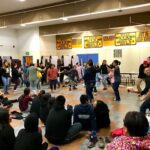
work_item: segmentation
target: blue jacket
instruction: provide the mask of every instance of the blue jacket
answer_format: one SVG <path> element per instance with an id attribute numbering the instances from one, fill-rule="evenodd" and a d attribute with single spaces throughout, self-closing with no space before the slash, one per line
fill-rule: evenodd
<path id="1" fill-rule="evenodd" d="M 80 105 L 76 105 L 74 109 L 74 123 L 79 122 L 83 125 L 82 126 L 83 130 L 88 130 L 93 131 L 91 130 L 96 130 L 96 119 L 93 106 L 92 106 L 88 104 L 78 104 Z"/>
<path id="2" fill-rule="evenodd" d="M 96 79 L 96 69 L 94 67 L 90 67 L 90 68 L 85 69 L 84 76 L 85 85 L 92 83 L 94 83 L 94 85 L 96 81 L 95 77 Z"/>

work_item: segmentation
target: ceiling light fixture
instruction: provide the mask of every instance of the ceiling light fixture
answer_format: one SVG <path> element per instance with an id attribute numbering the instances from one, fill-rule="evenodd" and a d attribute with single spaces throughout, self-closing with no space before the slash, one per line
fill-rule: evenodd
<path id="1" fill-rule="evenodd" d="M 27 25 L 25 24 L 19 24 L 23 27 L 25 27 Z"/>
<path id="2" fill-rule="evenodd" d="M 93 15 L 101 14 L 115 12 L 120 11 L 121 8 L 121 11 L 126 10 L 134 9 L 143 7 L 147 7 L 150 6 L 150 3 L 146 3 L 148 4 L 144 4 L 132 6 L 119 8 L 107 10 L 94 12 L 90 13 L 81 14 L 77 15 L 70 16 L 59 18 L 51 19 L 47 20 L 37 21 L 25 23 L 26 25 L 30 25 L 43 23 L 57 21 L 62 21 L 60 20 L 68 21 L 66 20 L 75 18 L 88 16 Z"/>
<path id="3" fill-rule="evenodd" d="M 1 26 L 0 29 L 8 28 L 7 27 L 7 26 Z"/>
<path id="4" fill-rule="evenodd" d="M 64 17 L 61 19 L 64 21 L 68 21 L 68 18 Z"/>
<path id="5" fill-rule="evenodd" d="M 25 2 L 27 0 L 18 0 L 21 2 Z"/>

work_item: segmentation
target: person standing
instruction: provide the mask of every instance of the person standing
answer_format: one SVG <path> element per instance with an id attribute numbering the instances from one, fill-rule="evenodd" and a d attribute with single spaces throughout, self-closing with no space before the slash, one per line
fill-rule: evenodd
<path id="1" fill-rule="evenodd" d="M 55 65 L 51 64 L 53 65 L 50 65 L 48 70 L 47 73 L 47 79 L 48 79 L 51 91 L 53 92 L 53 90 L 56 90 L 57 79 L 58 71 L 56 67 L 55 69 Z"/>
<path id="2" fill-rule="evenodd" d="M 144 62 L 140 65 L 139 69 L 139 73 L 138 78 L 136 84 L 137 89 L 140 94 L 142 90 L 141 88 L 141 84 L 143 80 L 145 83 L 144 79 L 145 81 L 146 74 L 144 73 L 145 67 L 146 69 L 149 65 L 148 66 L 148 61 L 142 61 Z"/>
<path id="3" fill-rule="evenodd" d="M 37 71 L 41 71 L 41 69 L 34 66 L 33 62 L 32 65 L 31 63 L 29 69 L 28 67 L 28 72 L 29 80 L 32 91 L 34 91 L 35 93 L 37 86 L 38 80 L 37 75 Z"/>
<path id="4" fill-rule="evenodd" d="M 76 67 L 76 69 L 78 73 L 78 81 L 80 82 L 81 81 L 83 77 L 82 72 L 82 67 L 79 62 L 78 64 L 77 62 Z"/>
<path id="5" fill-rule="evenodd" d="M 2 79 L 4 91 L 4 94 L 9 94 L 8 91 L 9 84 L 9 80 L 10 74 L 9 65 L 7 61 L 6 60 L 3 64 L 2 71 L 1 69 Z"/>
<path id="6" fill-rule="evenodd" d="M 114 82 L 112 83 L 112 87 L 114 91 L 115 96 L 115 100 L 118 101 L 120 101 L 120 97 L 119 90 L 118 89 L 121 82 L 121 77 L 119 65 L 121 64 L 118 60 L 114 60 L 113 63 L 114 70 L 113 68 L 114 74 Z"/>
<path id="7" fill-rule="evenodd" d="M 15 92 L 17 88 L 20 83 L 19 76 L 20 78 L 20 75 L 17 67 L 17 63 L 15 63 L 12 69 L 12 80 L 14 84 L 14 90 Z"/>
<path id="8" fill-rule="evenodd" d="M 105 60 L 103 60 L 102 65 L 100 67 L 100 72 L 102 80 L 103 88 L 104 86 L 103 90 L 107 90 L 107 81 L 108 75 L 108 71 L 107 66 L 108 68 L 107 61 Z"/>
<path id="9" fill-rule="evenodd" d="M 87 66 L 87 68 L 85 70 L 83 79 L 84 79 L 86 90 L 86 94 L 88 97 L 88 98 L 90 101 L 91 102 L 94 100 L 93 93 L 92 94 L 93 90 L 93 89 L 95 85 L 96 81 L 95 82 L 96 76 L 96 70 L 93 66 L 93 64 L 92 60 L 90 61 L 88 61 Z"/>

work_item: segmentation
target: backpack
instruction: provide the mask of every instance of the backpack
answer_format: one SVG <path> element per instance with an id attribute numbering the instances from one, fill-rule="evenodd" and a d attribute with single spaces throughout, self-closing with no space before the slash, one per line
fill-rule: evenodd
<path id="1" fill-rule="evenodd" d="M 106 128 L 110 126 L 109 110 L 108 106 L 107 105 L 107 104 L 102 101 L 98 100 L 100 101 L 97 101 L 96 107 L 94 109 L 96 117 L 96 119 L 97 129 L 104 128 Z"/>

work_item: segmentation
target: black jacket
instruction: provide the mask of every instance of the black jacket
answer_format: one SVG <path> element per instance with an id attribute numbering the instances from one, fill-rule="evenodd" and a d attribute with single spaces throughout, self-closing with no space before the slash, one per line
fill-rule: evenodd
<path id="1" fill-rule="evenodd" d="M 17 68 L 12 68 L 12 81 L 18 80 L 20 76 L 20 73 L 19 73 Z"/>
<path id="2" fill-rule="evenodd" d="M 143 95 L 147 93 L 150 89 L 150 76 L 146 76 L 145 79 L 145 84 L 146 84 L 144 89 L 141 93 L 141 95 Z"/>
<path id="3" fill-rule="evenodd" d="M 0 124 L 0 150 L 13 150 L 13 149 L 15 142 L 15 137 L 14 130 L 10 125 L 4 124 Z"/>
<path id="4" fill-rule="evenodd" d="M 47 119 L 46 126 L 46 135 L 45 135 L 46 137 L 49 141 L 50 142 L 54 144 L 59 144 L 63 143 L 64 140 L 70 127 L 71 127 L 71 120 L 72 112 L 69 111 L 64 109 L 64 106 L 58 105 L 59 104 L 54 104 L 53 108 L 50 111 Z"/>
<path id="5" fill-rule="evenodd" d="M 28 132 L 24 129 L 21 129 L 23 130 L 20 130 L 16 139 L 16 144 L 15 142 L 14 150 L 42 150 L 42 135 L 38 132 Z"/>
<path id="6" fill-rule="evenodd" d="M 96 80 L 95 78 L 96 76 L 96 69 L 94 67 L 90 67 L 86 69 L 84 73 L 84 78 L 83 76 L 85 84 L 85 85 L 92 84 L 90 83 L 95 84 Z"/>
<path id="7" fill-rule="evenodd" d="M 144 69 L 148 67 L 148 65 L 146 66 L 145 67 L 142 63 L 139 68 L 139 73 L 138 78 L 144 79 L 146 76 L 145 72 L 144 74 Z"/>
<path id="8" fill-rule="evenodd" d="M 103 74 L 108 74 L 108 72 L 107 65 L 103 65 L 103 63 L 100 67 L 100 73 Z"/>
<path id="9" fill-rule="evenodd" d="M 2 68 L 1 70 L 1 74 L 2 76 L 7 78 L 11 76 L 10 75 L 9 68 Z"/>
<path id="10" fill-rule="evenodd" d="M 40 98 L 41 97 L 37 96 L 33 99 L 30 111 L 30 113 L 35 113 L 39 118 L 40 116 Z"/>

